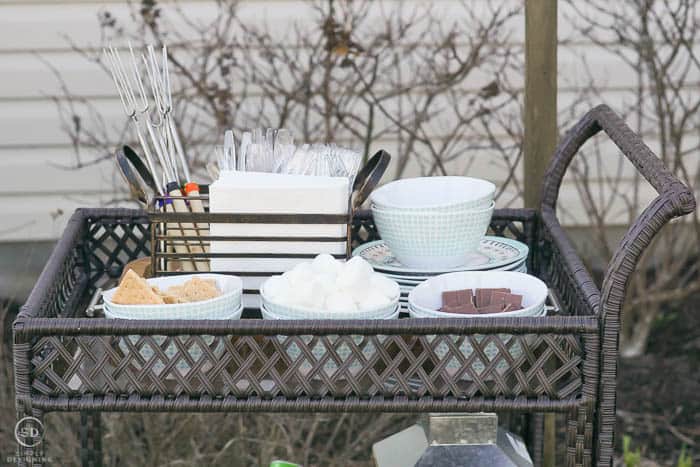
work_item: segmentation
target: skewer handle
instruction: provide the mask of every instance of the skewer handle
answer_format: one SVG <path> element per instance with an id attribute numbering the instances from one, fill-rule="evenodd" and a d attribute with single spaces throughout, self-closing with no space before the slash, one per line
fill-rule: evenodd
<path id="1" fill-rule="evenodd" d="M 195 228 L 194 224 L 190 223 L 172 223 L 168 225 L 168 232 L 176 231 L 176 235 L 183 237 L 191 235 Z M 190 245 L 188 240 L 173 240 L 172 243 L 176 252 L 182 254 L 187 254 L 196 253 L 195 247 Z M 166 210 L 173 212 L 190 212 L 184 200 L 175 198 L 170 200 L 172 203 L 166 203 Z M 190 258 L 185 260 L 181 261 L 183 270 L 187 272 L 197 271 L 197 266 L 194 259 Z M 166 188 L 169 195 L 179 198 L 182 194 L 176 182 L 169 182 Z"/>
<path id="2" fill-rule="evenodd" d="M 190 198 L 189 203 L 191 212 L 205 212 L 202 201 L 198 197 L 200 196 L 198 183 L 190 182 L 185 185 L 185 194 Z M 209 225 L 205 223 L 206 224 L 194 224 L 195 228 L 195 235 L 199 237 L 202 235 L 208 236 L 209 232 Z M 195 252 L 205 253 L 209 252 L 209 247 L 200 242 L 200 244 L 192 247 Z M 210 269 L 207 261 L 198 261 L 197 266 L 198 270 L 204 270 L 209 271 Z"/>

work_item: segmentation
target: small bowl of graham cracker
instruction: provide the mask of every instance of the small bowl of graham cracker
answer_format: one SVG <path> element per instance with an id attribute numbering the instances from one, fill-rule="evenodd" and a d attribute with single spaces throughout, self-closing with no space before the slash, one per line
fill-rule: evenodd
<path id="1" fill-rule="evenodd" d="M 239 319 L 242 313 L 242 280 L 235 276 L 220 274 L 197 274 L 181 275 L 144 279 L 131 270 L 124 275 L 118 287 L 103 292 L 105 317 L 109 318 L 142 320 L 147 319 Z"/>

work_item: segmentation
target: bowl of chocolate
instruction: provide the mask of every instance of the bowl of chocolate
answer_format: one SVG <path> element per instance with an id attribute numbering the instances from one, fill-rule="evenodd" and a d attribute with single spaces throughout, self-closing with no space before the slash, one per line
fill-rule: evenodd
<path id="1" fill-rule="evenodd" d="M 471 271 L 445 274 L 433 277 L 415 287 L 408 296 L 410 316 L 419 318 L 436 317 L 442 318 L 509 317 L 524 317 L 541 316 L 545 314 L 545 302 L 548 290 L 546 284 L 536 277 L 524 273 L 507 271 Z"/>

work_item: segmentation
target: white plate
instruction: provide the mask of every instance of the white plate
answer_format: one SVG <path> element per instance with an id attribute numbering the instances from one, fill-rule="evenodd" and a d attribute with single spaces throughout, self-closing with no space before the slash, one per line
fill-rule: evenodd
<path id="1" fill-rule="evenodd" d="M 396 282 L 402 287 L 412 286 L 413 287 L 438 274 L 430 276 L 406 276 L 379 271 L 379 273 Z M 526 260 L 524 260 L 516 264 L 506 266 L 490 270 L 491 271 L 506 271 L 527 272 Z"/>
<path id="2" fill-rule="evenodd" d="M 492 270 L 514 265 L 522 262 L 527 258 L 529 250 L 528 246 L 518 241 L 502 237 L 485 236 L 481 241 L 478 249 L 463 266 L 446 270 L 423 270 L 406 267 L 397 260 L 383 240 L 370 242 L 360 246 L 353 251 L 353 256 L 360 256 L 371 264 L 375 270 L 385 273 L 394 279 L 400 276 L 405 278 L 418 279 L 425 279 L 425 276 L 432 276 L 450 272 L 455 272 L 485 270 Z"/>

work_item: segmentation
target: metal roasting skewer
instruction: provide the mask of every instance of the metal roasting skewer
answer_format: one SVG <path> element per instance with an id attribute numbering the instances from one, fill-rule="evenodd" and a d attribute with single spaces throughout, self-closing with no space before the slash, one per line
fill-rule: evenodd
<path id="1" fill-rule="evenodd" d="M 137 115 L 136 98 L 130 83 L 125 72 L 124 67 L 118 52 L 112 46 L 104 50 L 104 54 L 110 65 L 110 71 L 116 87 L 126 115 L 131 119 L 137 135 L 138 140 L 142 147 L 148 167 L 152 174 L 157 180 L 157 175 L 150 149 L 142 133 Z M 160 195 L 163 194 L 162 188 L 158 186 Z"/>
<path id="2" fill-rule="evenodd" d="M 189 212 L 189 208 L 183 199 L 177 198 L 182 196 L 175 168 L 177 162 L 171 158 L 170 125 L 166 123 L 167 105 L 163 100 L 164 92 L 161 74 L 155 59 L 151 68 L 143 55 L 155 101 L 158 108 L 156 112 L 150 112 L 149 103 L 136 55 L 130 42 L 129 49 L 131 60 L 131 81 L 118 52 L 111 46 L 106 54 L 110 60 L 112 74 L 126 112 L 134 122 L 139 140 L 146 155 L 150 172 L 157 178 L 155 165 L 149 149 L 154 149 L 158 159 L 165 188 L 158 187 L 160 195 L 168 194 L 174 198 L 166 198 L 164 209 L 168 212 Z M 179 236 L 184 237 L 197 229 L 193 224 L 167 223 L 168 232 L 179 232 Z M 188 241 L 173 241 L 175 252 L 185 255 L 192 253 Z M 182 262 L 183 271 L 194 271 L 198 269 L 194 259 Z M 151 147 L 142 134 L 137 114 L 142 115 L 150 141 Z M 202 270 L 208 270 L 208 264 L 203 264 Z"/>

